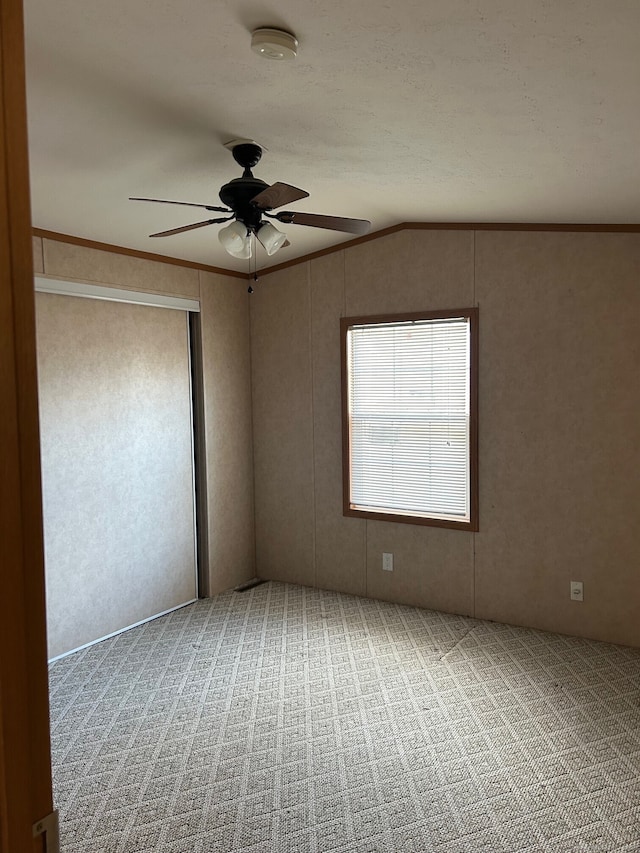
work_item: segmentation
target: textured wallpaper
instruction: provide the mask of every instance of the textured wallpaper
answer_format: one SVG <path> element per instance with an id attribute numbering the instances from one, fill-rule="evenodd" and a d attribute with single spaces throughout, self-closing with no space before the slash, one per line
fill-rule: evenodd
<path id="1" fill-rule="evenodd" d="M 251 298 L 257 572 L 260 576 L 516 624 L 640 646 L 638 514 L 640 510 L 640 387 L 637 376 L 640 359 L 640 234 L 408 230 L 357 245 L 266 276 Z M 342 517 L 340 317 L 474 306 L 480 307 L 479 406 L 480 529 L 479 533 Z M 570 580 L 584 581 L 584 602 L 570 601 Z M 394 571 L 382 571 L 382 552 L 394 553 Z"/>
<path id="2" fill-rule="evenodd" d="M 208 532 L 211 569 L 210 576 L 210 594 L 215 594 L 255 575 L 255 545 L 254 528 L 250 333 L 248 296 L 243 282 L 203 271 L 201 275 L 201 310 L 206 442 L 206 468 L 208 487 Z"/>
<path id="3" fill-rule="evenodd" d="M 182 311 L 38 293 L 36 299 L 49 652 L 50 658 L 194 598 L 195 590 L 192 442 L 187 321 Z"/>

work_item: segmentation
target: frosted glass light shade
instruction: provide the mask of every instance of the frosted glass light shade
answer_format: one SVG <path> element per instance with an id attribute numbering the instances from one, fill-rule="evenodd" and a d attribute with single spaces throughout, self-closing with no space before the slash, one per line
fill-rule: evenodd
<path id="1" fill-rule="evenodd" d="M 244 259 L 250 259 L 252 255 L 251 239 L 247 228 L 244 224 L 238 221 L 234 221 L 229 225 L 221 229 L 218 233 L 218 237 L 223 247 L 227 253 L 237 258 Z"/>
<path id="2" fill-rule="evenodd" d="M 277 229 L 270 223 L 263 223 L 260 227 L 257 233 L 258 238 L 264 247 L 269 256 L 275 254 L 283 245 L 287 238 L 285 234 Z"/>

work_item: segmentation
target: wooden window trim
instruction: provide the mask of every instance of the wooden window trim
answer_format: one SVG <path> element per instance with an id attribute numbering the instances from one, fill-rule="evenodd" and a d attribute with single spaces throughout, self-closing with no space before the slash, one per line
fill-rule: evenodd
<path id="1" fill-rule="evenodd" d="M 478 307 L 407 313 L 348 317 L 340 318 L 341 360 L 343 505 L 343 516 L 470 531 L 475 532 L 479 530 L 478 447 L 478 315 Z M 470 512 L 468 521 L 458 521 L 392 513 L 366 511 L 352 508 L 350 498 L 350 443 L 348 387 L 347 333 L 350 328 L 357 325 L 371 325 L 426 320 L 446 319 L 450 317 L 464 317 L 469 319 L 470 327 L 470 410 L 469 433 Z"/>

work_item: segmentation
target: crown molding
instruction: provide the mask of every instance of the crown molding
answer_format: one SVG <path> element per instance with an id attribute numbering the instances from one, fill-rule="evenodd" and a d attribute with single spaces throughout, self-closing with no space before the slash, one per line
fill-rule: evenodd
<path id="1" fill-rule="evenodd" d="M 256 271 L 256 275 L 260 277 L 368 242 L 379 239 L 404 230 L 444 230 L 489 231 L 547 232 L 601 233 L 640 233 L 640 223 L 617 224 L 563 223 L 502 223 L 470 222 L 405 222 L 382 229 L 297 258 Z M 199 270 L 249 281 L 254 280 L 254 273 L 245 273 L 194 262 L 170 256 L 161 255 L 95 241 L 33 227 L 33 236 L 85 247 Z"/>
<path id="2" fill-rule="evenodd" d="M 33 227 L 33 236 L 56 241 L 123 255 L 199 270 L 246 280 L 249 276 L 244 273 L 190 261 L 170 256 L 145 252 L 111 244 L 104 243 Z"/>
<path id="3" fill-rule="evenodd" d="M 562 232 L 593 233 L 640 233 L 640 224 L 530 223 L 488 223 L 466 222 L 405 222 L 368 234 L 310 254 L 257 271 L 260 277 L 330 254 L 373 240 L 406 230 L 453 230 L 476 231 Z"/>

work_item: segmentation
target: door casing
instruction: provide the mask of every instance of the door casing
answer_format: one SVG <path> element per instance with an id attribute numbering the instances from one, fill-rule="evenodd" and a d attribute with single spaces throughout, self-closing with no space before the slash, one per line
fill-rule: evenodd
<path id="1" fill-rule="evenodd" d="M 0 853 L 31 853 L 43 850 L 43 836 L 34 835 L 32 826 L 52 812 L 44 582 L 44 570 L 36 368 L 32 247 L 28 166 L 23 13 L 21 0 L 0 0 L 0 396 L 2 412 L 0 419 L 0 541 L 2 545 L 2 593 L 0 597 Z"/>

